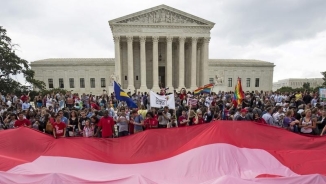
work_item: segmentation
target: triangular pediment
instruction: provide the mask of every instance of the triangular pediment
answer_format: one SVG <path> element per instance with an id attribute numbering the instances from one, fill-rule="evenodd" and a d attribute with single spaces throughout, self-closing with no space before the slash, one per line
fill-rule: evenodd
<path id="1" fill-rule="evenodd" d="M 110 24 L 131 24 L 135 25 L 140 24 L 138 25 L 153 24 L 172 24 L 187 25 L 191 25 L 214 26 L 214 23 L 206 20 L 187 13 L 173 8 L 165 5 L 161 5 L 155 7 L 138 12 L 125 16 L 109 21 Z"/>

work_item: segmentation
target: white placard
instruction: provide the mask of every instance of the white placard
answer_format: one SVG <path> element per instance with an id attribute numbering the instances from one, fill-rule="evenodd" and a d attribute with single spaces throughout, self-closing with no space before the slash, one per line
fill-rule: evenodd
<path id="1" fill-rule="evenodd" d="M 166 95 L 162 96 L 155 93 L 151 91 L 150 92 L 150 105 L 151 107 L 160 108 L 167 106 L 170 108 L 168 109 L 175 109 L 175 101 L 174 94 Z"/>

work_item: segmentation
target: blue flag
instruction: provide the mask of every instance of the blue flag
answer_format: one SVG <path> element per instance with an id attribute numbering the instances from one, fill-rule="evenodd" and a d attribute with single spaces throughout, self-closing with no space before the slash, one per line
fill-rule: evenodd
<path id="1" fill-rule="evenodd" d="M 124 101 L 126 102 L 129 108 L 137 108 L 137 106 L 133 101 L 128 95 L 127 93 L 122 90 L 118 84 L 114 81 L 114 92 L 117 100 Z"/>

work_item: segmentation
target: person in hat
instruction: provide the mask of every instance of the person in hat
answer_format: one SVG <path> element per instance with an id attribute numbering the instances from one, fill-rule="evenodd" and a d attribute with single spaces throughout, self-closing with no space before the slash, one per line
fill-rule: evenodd
<path id="1" fill-rule="evenodd" d="M 247 110 L 245 109 L 241 109 L 240 111 L 240 115 L 238 115 L 235 119 L 235 121 L 248 121 L 247 116 L 246 118 Z"/>

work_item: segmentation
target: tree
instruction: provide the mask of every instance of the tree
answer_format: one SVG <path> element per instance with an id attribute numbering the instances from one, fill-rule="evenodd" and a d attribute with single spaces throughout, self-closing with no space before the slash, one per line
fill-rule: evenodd
<path id="1" fill-rule="evenodd" d="M 303 88 L 306 90 L 310 90 L 310 83 L 309 82 L 305 82 L 304 84 L 303 82 Z"/>
<path id="2" fill-rule="evenodd" d="M 286 86 L 282 87 L 276 91 L 281 93 L 288 92 L 292 92 L 295 90 L 291 87 L 287 87 Z"/>
<path id="3" fill-rule="evenodd" d="M 315 92 L 319 92 L 320 87 L 321 88 L 325 88 L 325 86 L 318 86 L 316 87 L 315 87 L 313 91 Z"/>
<path id="4" fill-rule="evenodd" d="M 19 74 L 23 74 L 24 78 L 25 78 L 26 82 L 37 88 L 41 90 L 45 88 L 45 83 L 41 81 L 34 79 L 35 72 L 30 68 L 29 64 L 26 60 L 22 59 L 16 55 L 15 50 L 16 44 L 11 43 L 11 38 L 7 36 L 7 30 L 0 26 L 0 83 L 1 89 L 0 87 L 0 92 L 5 93 L 11 93 L 22 90 L 27 86 L 18 82 L 11 78 L 11 77 Z"/>
<path id="5" fill-rule="evenodd" d="M 323 79 L 324 81 L 323 86 L 326 86 L 326 71 L 320 73 L 323 75 Z"/>

